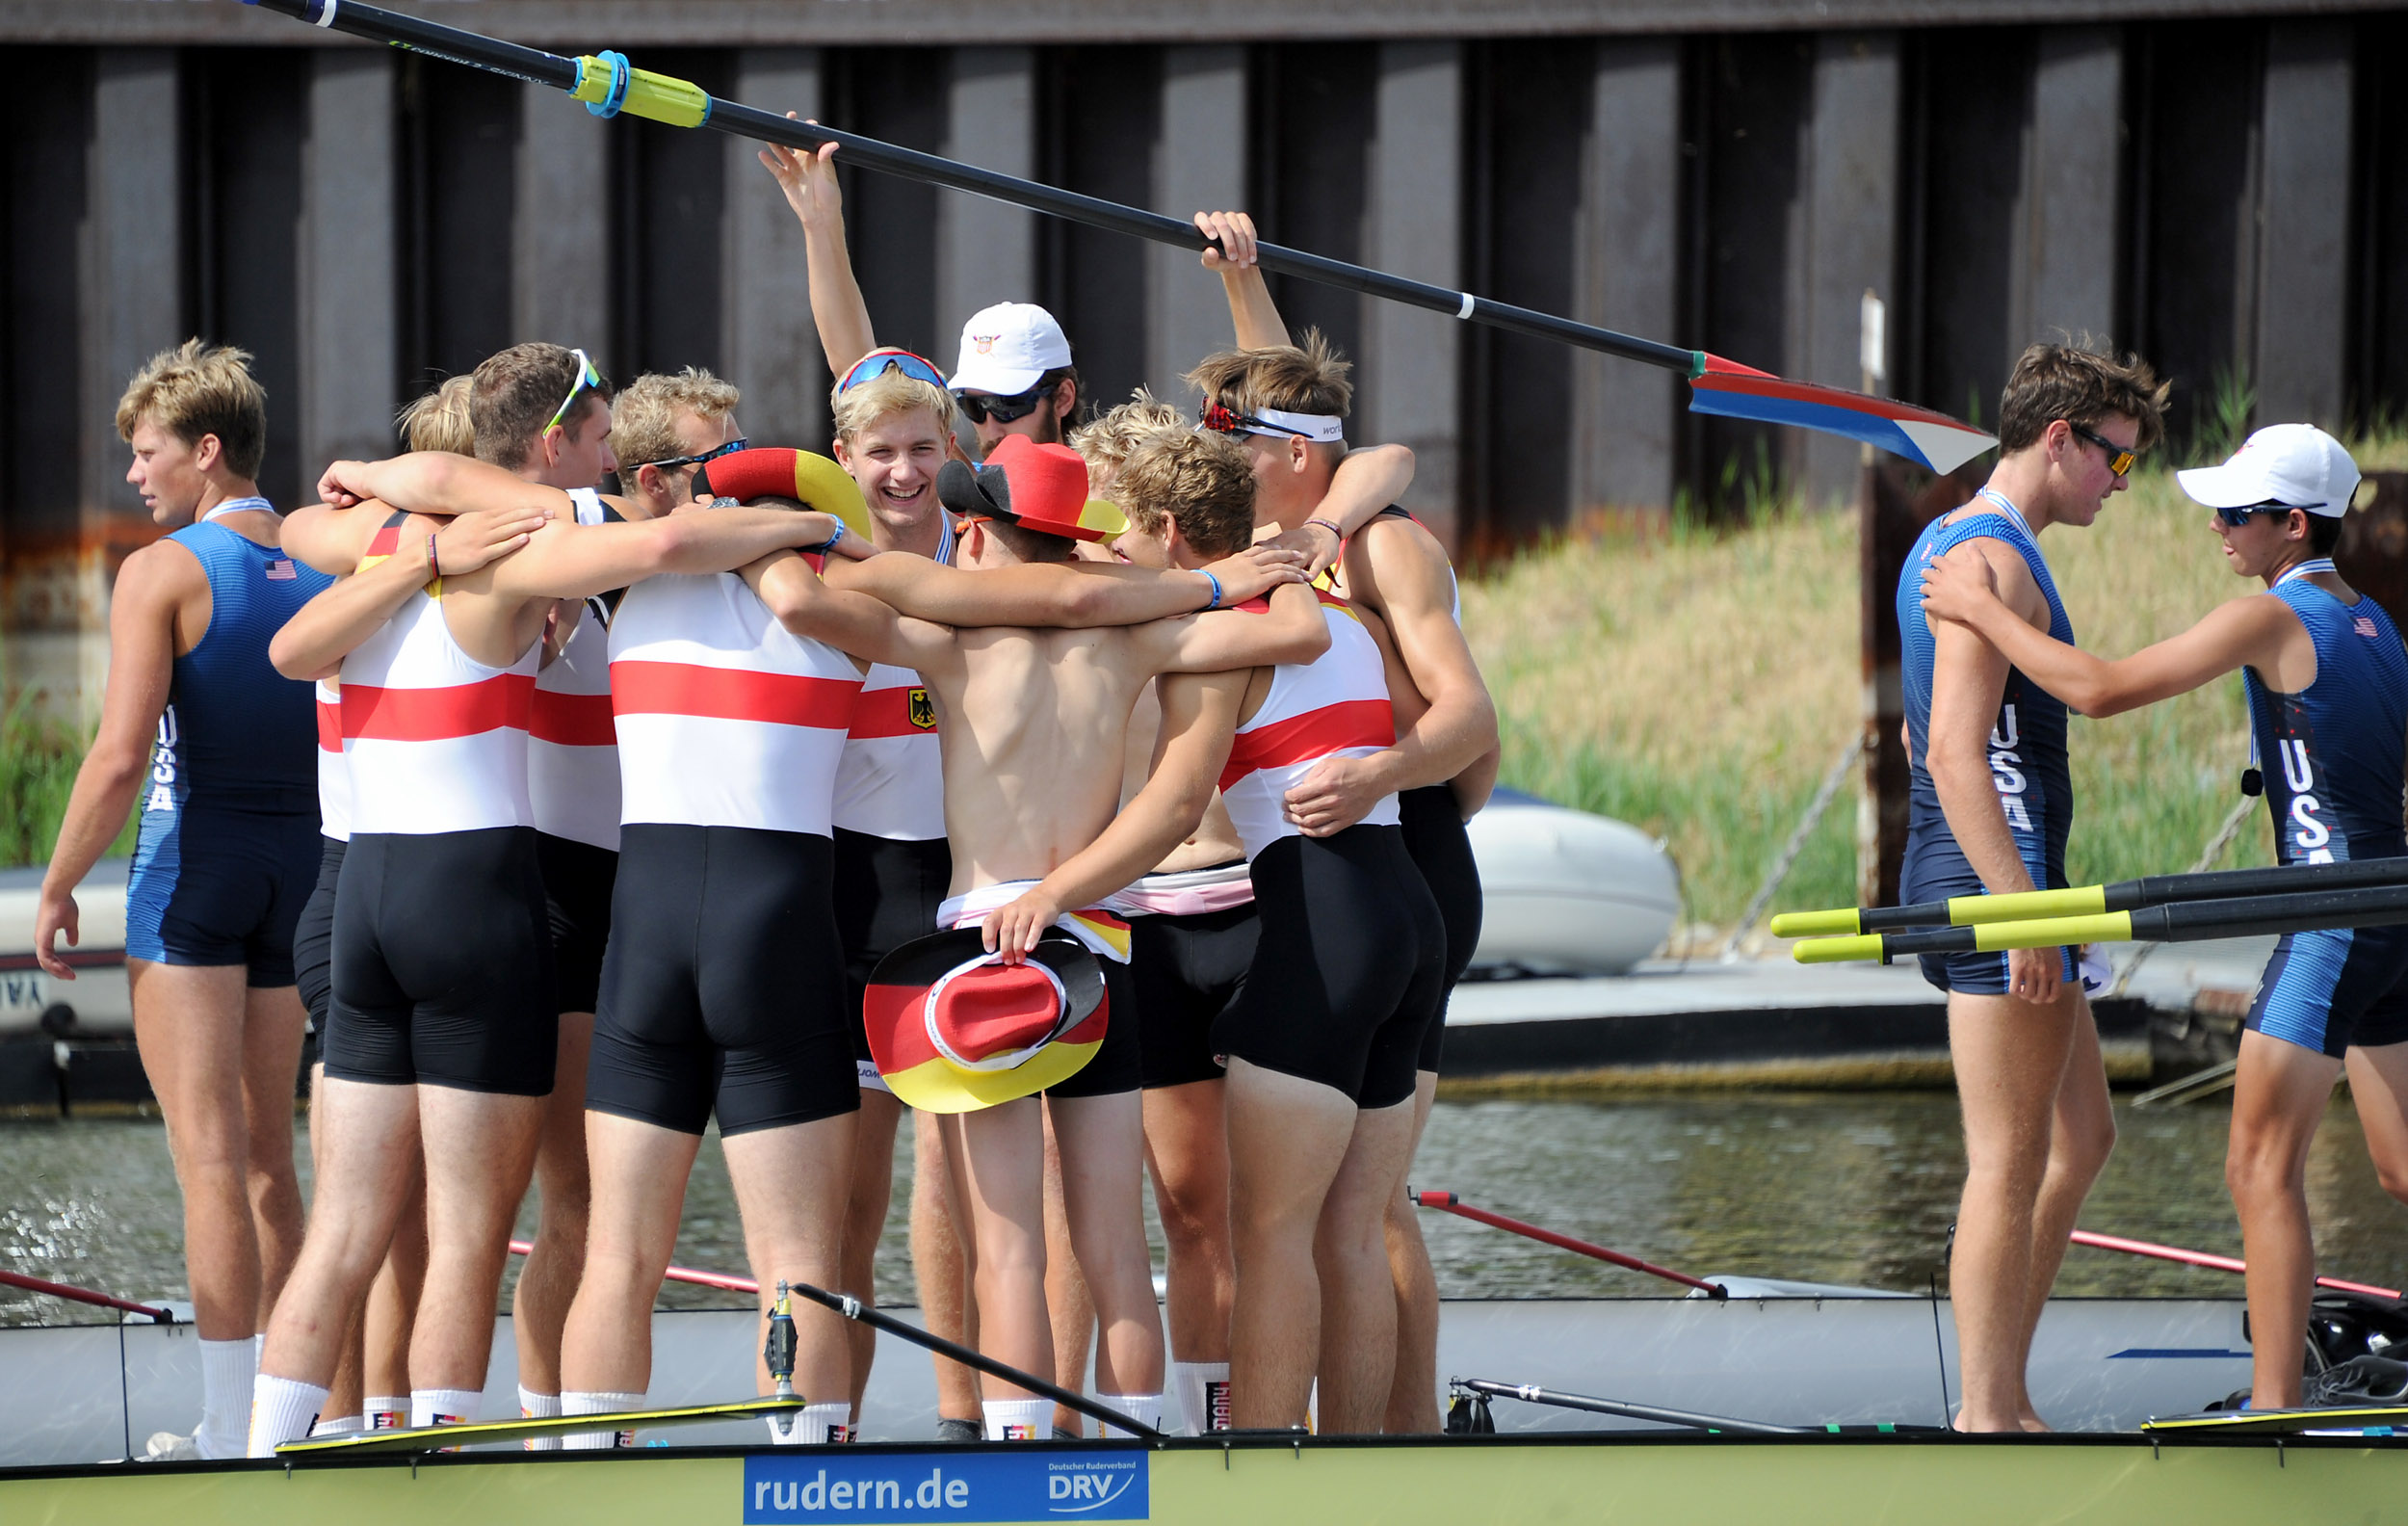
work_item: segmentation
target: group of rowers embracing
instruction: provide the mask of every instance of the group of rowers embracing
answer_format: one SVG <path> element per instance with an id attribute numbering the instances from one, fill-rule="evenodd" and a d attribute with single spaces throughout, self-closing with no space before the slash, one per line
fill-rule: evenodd
<path id="1" fill-rule="evenodd" d="M 1083 1387 L 1157 1428 L 1175 1386 L 1188 1427 L 1435 1431 L 1436 1289 L 1402 1187 L 1435 1088 L 1446 994 L 1476 945 L 1481 900 L 1464 826 L 1495 776 L 1495 714 L 1457 626 L 1453 575 L 1439 542 L 1400 509 L 1410 452 L 1347 447 L 1348 366 L 1315 334 L 1293 344 L 1262 280 L 1243 214 L 1203 214 L 1239 343 L 1197 366 L 1198 418 L 1146 396 L 1089 417 L 1066 339 L 1042 308 L 1004 303 L 970 319 L 953 375 L 877 340 L 848 259 L 831 154 L 764 153 L 806 231 L 813 308 L 832 372 L 833 459 L 745 440 L 732 385 L 694 368 L 613 389 L 582 350 L 516 344 L 404 410 L 409 454 L 327 467 L 315 505 L 279 518 L 256 493 L 265 403 L 239 352 L 190 343 L 146 366 L 119 408 L 137 485 L 171 536 L 127 559 L 117 589 L 105 715 L 44 887 L 39 946 L 76 934 L 73 888 L 140 799 L 127 942 L 138 1035 L 178 1167 L 205 1377 L 202 1426 L 154 1453 L 258 1457 L 305 1434 L 478 1419 L 510 1231 L 533 1180 L 541 1220 L 513 1301 L 521 1411 L 570 1416 L 640 1409 L 651 1373 L 651 1319 L 705 1128 L 717 1123 L 755 1279 L 872 1294 L 902 1112 L 916 1114 L 912 1261 L 928 1324 L 1026 1375 Z M 814 1306 L 798 1313 L 799 1412 L 769 1422 L 780 1444 L 848 1440 L 869 1378 L 870 1333 Z M 939 1362 L 941 1436 L 1033 1439 L 1083 1422 L 1031 1391 Z M 306 1010 L 320 1034 L 306 1232 L 293 1172 L 288 1099 Z M 1168 1362 L 1141 1214 L 1149 1165 L 1169 1251 Z"/>

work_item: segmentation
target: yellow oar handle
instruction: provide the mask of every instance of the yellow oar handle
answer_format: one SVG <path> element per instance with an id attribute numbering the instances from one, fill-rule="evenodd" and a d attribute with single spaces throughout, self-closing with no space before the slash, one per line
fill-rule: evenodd
<path id="1" fill-rule="evenodd" d="M 1806 963 L 1877 960 L 1883 957 L 1885 940 L 1882 934 L 1811 938 L 1793 945 L 1793 956 L 1796 962 Z"/>
<path id="2" fill-rule="evenodd" d="M 1976 949 L 1984 952 L 2129 940 L 2133 937 L 2130 912 L 2046 917 L 2020 921 L 1983 923 L 1973 928 Z"/>
<path id="3" fill-rule="evenodd" d="M 569 93 L 598 115 L 608 117 L 623 113 L 681 127 L 699 127 L 709 118 L 712 96 L 695 84 L 631 66 L 622 54 L 609 53 L 580 57 L 576 88 Z"/>
<path id="4" fill-rule="evenodd" d="M 2054 890 L 1950 898 L 1948 905 L 1951 926 L 1973 926 L 2002 922 L 2018 922 L 2036 918 L 2072 917 L 2107 914 L 2104 884 Z"/>
<path id="5" fill-rule="evenodd" d="M 1777 913 L 1770 921 L 1769 930 L 1775 937 L 1801 937 L 1830 935 L 1852 935 L 1861 932 L 1860 913 L 1855 908 L 1828 910 Z"/>

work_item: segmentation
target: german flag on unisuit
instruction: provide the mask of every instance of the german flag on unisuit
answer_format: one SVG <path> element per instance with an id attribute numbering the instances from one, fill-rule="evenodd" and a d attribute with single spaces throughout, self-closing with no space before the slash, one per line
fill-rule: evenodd
<path id="1" fill-rule="evenodd" d="M 368 551 L 360 558 L 354 572 L 365 571 L 395 555 L 399 549 L 400 528 L 409 516 L 406 512 L 396 510 L 373 537 Z M 429 580 L 423 589 L 430 596 L 439 598 L 442 594 L 442 580 L 438 577 Z"/>
<path id="2" fill-rule="evenodd" d="M 981 930 L 971 927 L 928 935 L 898 948 L 879 962 L 865 992 L 864 1021 L 874 1063 L 894 1094 L 908 1106 L 935 1113 L 963 1114 L 1033 1094 L 1077 1074 L 1102 1047 L 1111 1016 L 1103 973 L 1095 954 L 1066 934 L 1049 931 L 1024 964 L 1008 965 L 984 950 Z"/>
<path id="3" fill-rule="evenodd" d="M 840 519 L 850 532 L 867 538 L 872 532 L 865 501 L 855 482 L 833 460 L 811 452 L 786 448 L 756 448 L 733 453 L 703 464 L 694 485 L 697 495 L 732 497 L 746 502 L 765 497 L 791 498 Z"/>

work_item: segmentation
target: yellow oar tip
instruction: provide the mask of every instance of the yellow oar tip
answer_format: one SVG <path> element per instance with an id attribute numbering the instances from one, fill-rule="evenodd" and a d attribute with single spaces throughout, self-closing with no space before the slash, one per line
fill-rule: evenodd
<path id="1" fill-rule="evenodd" d="M 1837 962 L 1879 960 L 1883 954 L 1883 937 L 1878 934 L 1809 938 L 1794 945 L 1792 952 L 1794 960 L 1801 963 Z"/>
<path id="2" fill-rule="evenodd" d="M 1852 935 L 1861 932 L 1860 914 L 1857 908 L 1850 908 L 1828 910 L 1785 912 L 1775 915 L 1769 923 L 1770 934 L 1779 937 L 1799 937 L 1828 935 Z"/>

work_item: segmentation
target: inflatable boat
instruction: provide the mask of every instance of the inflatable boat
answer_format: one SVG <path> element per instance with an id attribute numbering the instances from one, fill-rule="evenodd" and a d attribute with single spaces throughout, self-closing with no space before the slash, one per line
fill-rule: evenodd
<path id="1" fill-rule="evenodd" d="M 1682 912 L 1679 872 L 1661 843 L 1627 823 L 1561 806 L 1516 790 L 1501 788 L 1467 826 L 1482 883 L 1485 905 L 1481 934 L 1473 962 L 1493 974 L 1574 975 L 1623 974 L 1662 946 Z"/>

